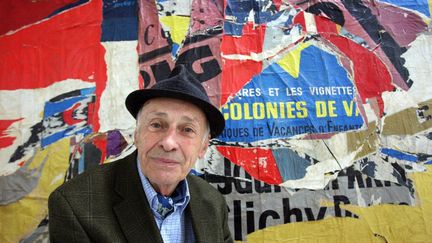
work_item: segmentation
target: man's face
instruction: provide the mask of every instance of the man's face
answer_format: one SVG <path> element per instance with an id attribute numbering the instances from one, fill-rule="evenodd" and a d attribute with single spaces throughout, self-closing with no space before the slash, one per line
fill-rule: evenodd
<path id="1" fill-rule="evenodd" d="M 203 112 L 197 107 L 191 103 L 180 100 L 167 98 L 156 98 L 148 101 L 143 107 L 137 118 L 137 127 L 134 136 L 141 167 L 143 173 L 149 180 L 155 190 L 165 195 L 171 194 L 179 182 L 185 178 L 198 158 L 203 158 L 208 145 L 207 121 Z"/>

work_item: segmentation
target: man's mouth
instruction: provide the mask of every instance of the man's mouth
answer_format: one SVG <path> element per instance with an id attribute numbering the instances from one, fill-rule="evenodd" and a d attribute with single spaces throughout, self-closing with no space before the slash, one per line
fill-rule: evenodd
<path id="1" fill-rule="evenodd" d="M 155 161 L 158 165 L 169 166 L 175 166 L 180 165 L 180 164 L 179 160 L 171 159 L 173 158 L 159 157 L 151 157 L 153 161 Z"/>

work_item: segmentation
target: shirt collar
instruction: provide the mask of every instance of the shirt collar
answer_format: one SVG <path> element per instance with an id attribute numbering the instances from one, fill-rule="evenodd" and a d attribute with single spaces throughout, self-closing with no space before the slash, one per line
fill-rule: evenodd
<path id="1" fill-rule="evenodd" d="M 190 194 L 188 184 L 186 178 L 180 182 L 176 189 L 176 193 L 173 199 L 174 203 L 174 210 L 181 210 L 182 214 L 190 200 Z M 153 211 L 157 215 L 156 211 L 158 207 L 158 202 L 157 193 L 152 186 L 146 177 L 142 173 L 141 167 L 138 157 L 137 159 L 137 167 L 138 171 L 141 181 L 142 186 L 146 195 L 148 201 Z"/>

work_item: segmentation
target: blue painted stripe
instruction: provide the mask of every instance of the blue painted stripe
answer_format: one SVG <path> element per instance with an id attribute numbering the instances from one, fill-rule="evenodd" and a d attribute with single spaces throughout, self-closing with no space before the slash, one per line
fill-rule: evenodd
<path id="1" fill-rule="evenodd" d="M 75 131 L 73 130 L 77 127 L 73 126 L 70 126 L 58 132 L 46 137 L 43 137 L 41 140 L 41 146 L 44 147 L 45 147 L 65 137 L 66 137 L 78 134 L 82 134 L 87 135 L 91 133 L 92 132 L 92 128 L 89 126 L 83 127 L 82 129 Z"/>
<path id="2" fill-rule="evenodd" d="M 81 95 L 86 96 L 90 96 L 94 94 L 95 92 L 95 87 L 91 87 L 89 88 L 85 88 L 80 90 Z"/>
<path id="3" fill-rule="evenodd" d="M 82 100 L 88 98 L 87 96 L 78 96 L 76 97 L 75 97 L 67 99 L 57 102 L 47 102 L 45 103 L 44 114 L 44 118 L 50 117 L 51 116 L 57 113 L 62 112 L 63 112 L 74 105 L 76 103 L 77 103 Z"/>
<path id="4" fill-rule="evenodd" d="M 381 148 L 381 153 L 385 154 L 394 158 L 396 158 L 402 160 L 413 162 L 417 162 L 418 160 L 417 156 L 401 152 L 401 151 L 396 150 L 387 148 L 383 148 L 382 150 Z"/>

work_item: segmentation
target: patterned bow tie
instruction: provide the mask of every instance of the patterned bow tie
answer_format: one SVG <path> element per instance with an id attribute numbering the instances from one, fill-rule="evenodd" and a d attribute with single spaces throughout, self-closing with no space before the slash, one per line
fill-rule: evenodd
<path id="1" fill-rule="evenodd" d="M 173 210 L 173 199 L 172 201 L 171 197 L 166 197 L 162 195 L 158 194 L 157 195 L 157 196 L 159 203 L 157 210 L 156 210 L 162 217 L 163 218 L 167 217 Z"/>

